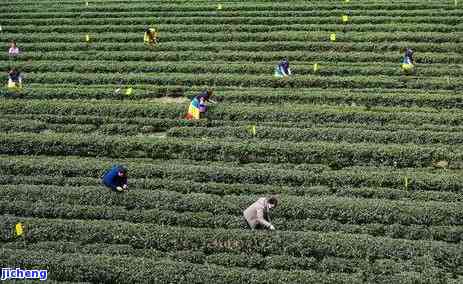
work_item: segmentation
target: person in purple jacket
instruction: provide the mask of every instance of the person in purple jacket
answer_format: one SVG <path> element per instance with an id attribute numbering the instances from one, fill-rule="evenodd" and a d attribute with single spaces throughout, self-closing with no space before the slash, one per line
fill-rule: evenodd
<path id="1" fill-rule="evenodd" d="M 125 190 L 128 190 L 127 175 L 127 170 L 124 166 L 115 165 L 108 171 L 102 176 L 102 183 L 113 191 L 117 192 L 121 192 Z"/>

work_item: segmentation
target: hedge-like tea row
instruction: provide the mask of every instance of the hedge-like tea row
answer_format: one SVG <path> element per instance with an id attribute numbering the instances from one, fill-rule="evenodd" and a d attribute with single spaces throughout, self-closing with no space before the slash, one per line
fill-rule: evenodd
<path id="1" fill-rule="evenodd" d="M 355 128 L 312 128 L 300 129 L 286 128 L 256 127 L 253 133 L 249 127 L 182 127 L 172 128 L 168 130 L 167 135 L 173 137 L 182 137 L 197 138 L 204 137 L 215 138 L 232 137 L 244 139 L 254 138 L 291 141 L 301 142 L 308 141 L 342 141 L 352 143 L 364 142 L 365 143 L 396 143 L 433 144 L 438 143 L 454 145 L 459 145 L 463 143 L 463 133 L 454 133 L 406 130 L 402 131 L 383 131 L 363 130 Z"/>
<path id="2" fill-rule="evenodd" d="M 288 271 L 272 269 L 266 269 L 265 272 L 252 268 L 231 268 L 230 265 L 236 262 L 253 266 L 260 258 L 248 258 L 244 261 L 241 255 L 222 255 L 208 257 L 206 264 L 196 264 L 181 260 L 184 259 L 197 260 L 197 252 L 190 254 L 186 252 L 180 256 L 180 261 L 174 261 L 157 257 L 148 258 L 118 255 L 114 256 L 70 253 L 64 254 L 41 250 L 31 254 L 27 254 L 27 250 L 15 250 L 7 249 L 1 252 L 1 257 L 6 256 L 0 262 L 3 266 L 11 266 L 17 263 L 23 266 L 40 268 L 41 263 L 46 262 L 49 270 L 55 272 L 48 275 L 52 279 L 115 283 L 211 283 L 312 283 L 339 283 L 354 284 L 368 282 L 375 282 L 394 281 L 394 283 L 410 283 L 421 282 L 424 278 L 431 283 L 442 281 L 453 284 L 457 283 L 439 269 L 433 266 L 428 266 L 422 273 L 401 269 L 402 264 L 392 261 L 380 261 L 363 265 L 357 274 L 337 273 L 321 273 L 310 270 L 294 270 Z M 344 267 L 348 269 L 351 265 L 337 259 L 334 261 L 325 263 L 325 269 L 331 267 Z M 305 259 L 296 263 L 291 258 L 286 265 L 296 267 L 310 262 Z M 269 257 L 271 263 L 279 269 L 277 263 L 287 259 L 279 257 Z M 27 257 L 21 258 L 22 254 L 26 253 Z M 429 263 L 428 258 L 422 261 Z"/>
<path id="3" fill-rule="evenodd" d="M 178 261 L 195 263 L 200 264 L 215 264 L 227 267 L 242 267 L 267 270 L 269 269 L 290 270 L 300 269 L 307 270 L 312 270 L 332 273 L 337 272 L 348 273 L 361 272 L 367 268 L 368 272 L 379 271 L 390 273 L 397 273 L 405 271 L 428 272 L 431 267 L 425 268 L 419 263 L 426 259 L 424 258 L 413 263 L 409 262 L 388 260 L 389 261 L 379 260 L 369 261 L 365 259 L 348 259 L 333 257 L 325 257 L 321 259 L 317 259 L 314 257 L 295 257 L 284 255 L 268 256 L 264 256 L 257 254 L 250 254 L 220 253 L 208 255 L 201 251 L 195 251 L 163 252 L 155 250 L 138 249 L 134 249 L 129 245 L 112 245 L 101 243 L 84 245 L 79 243 L 71 242 L 40 242 L 33 244 L 27 244 L 16 242 L 11 243 L 6 243 L 0 247 L 8 250 L 12 249 L 21 250 L 43 251 L 64 254 L 74 253 L 83 254 L 101 254 L 109 256 L 129 256 L 144 257 L 153 259 L 163 257 Z M 433 264 L 431 268 L 439 271 Z M 431 264 L 433 260 L 427 259 Z"/>
<path id="4" fill-rule="evenodd" d="M 125 100 L 135 100 L 145 98 L 179 97 L 181 97 L 188 93 L 189 97 L 199 92 L 202 88 L 189 88 L 188 91 L 182 86 L 152 86 L 149 88 L 144 88 L 140 85 L 134 86 L 134 95 L 129 97 L 124 95 L 124 93 L 118 94 L 114 91 L 120 86 L 116 85 L 105 85 L 97 87 L 93 86 L 88 86 L 84 88 L 75 85 L 71 86 L 48 86 L 45 84 L 39 84 L 41 85 L 24 86 L 21 92 L 21 97 L 29 99 L 102 99 Z M 0 91 L 0 96 L 8 96 L 9 92 L 8 90 L 1 88 Z M 123 90 L 127 89 L 127 85 L 123 85 Z"/>
<path id="5" fill-rule="evenodd" d="M 0 216 L 3 233 L 1 237 L 3 241 L 10 241 L 15 238 L 13 232 L 16 222 L 23 222 L 26 227 L 26 234 L 24 238 L 27 242 L 50 241 L 68 241 L 88 243 L 128 244 L 134 248 L 157 249 L 162 251 L 201 250 L 207 253 L 229 252 L 240 253 L 258 253 L 266 256 L 271 255 L 287 255 L 299 257 L 318 257 L 333 256 L 349 258 L 360 258 L 377 259 L 386 258 L 412 260 L 425 256 L 431 257 L 436 263 L 436 267 L 458 275 L 462 274 L 463 255 L 461 246 L 444 242 L 426 241 L 416 241 L 336 233 L 296 232 L 261 232 L 237 230 L 209 229 L 185 227 L 172 227 L 111 221 L 71 220 L 25 218 Z"/>
<path id="6" fill-rule="evenodd" d="M 0 154 L 62 155 L 101 156 L 116 158 L 189 159 L 201 161 L 234 161 L 244 163 L 254 162 L 283 163 L 319 163 L 338 168 L 359 165 L 407 167 L 428 167 L 439 161 L 444 160 L 458 167 L 462 166 L 463 153 L 458 147 L 442 146 L 420 146 L 409 144 L 374 144 L 354 143 L 356 144 L 319 142 L 296 143 L 267 141 L 250 141 L 245 143 L 238 141 L 193 139 L 157 138 L 144 137 L 140 138 L 129 138 L 118 136 L 82 135 L 74 134 L 37 134 L 19 133 L 9 134 L 2 133 L 0 137 Z"/>
<path id="7" fill-rule="evenodd" d="M 321 3 L 315 2 L 311 3 L 303 2 L 289 4 L 284 2 L 274 3 L 276 2 L 260 3 L 248 2 L 244 3 L 241 1 L 237 3 L 228 3 L 225 11 L 306 11 L 316 11 L 333 10 L 333 8 L 342 9 L 348 8 L 358 10 L 384 10 L 384 13 L 397 10 L 403 11 L 403 3 L 398 2 L 394 3 L 389 2 L 385 3 L 370 2 L 354 3 L 349 3 L 347 7 L 345 3 Z M 154 5 L 144 2 L 142 3 L 135 3 L 123 6 L 118 3 L 85 7 L 85 5 L 76 5 L 73 7 L 67 7 L 64 9 L 60 4 L 54 7 L 45 5 L 43 7 L 49 12 L 81 12 L 85 11 L 92 12 L 125 12 L 150 11 L 151 13 L 173 11 L 180 13 L 192 11 L 215 11 L 217 14 L 217 7 L 216 3 L 193 3 L 187 4 L 183 3 L 174 3 L 159 5 Z M 407 3 L 407 9 L 411 11 L 416 10 L 431 10 L 433 11 L 448 10 L 452 11 L 458 9 L 449 3 L 444 2 L 440 3 Z M 9 8 L 7 12 L 35 12 L 37 8 L 26 6 L 17 5 Z"/>
<path id="8" fill-rule="evenodd" d="M 382 90 L 366 92 L 349 92 L 337 90 L 331 90 L 328 92 L 313 90 L 304 90 L 289 92 L 280 89 L 270 92 L 256 87 L 256 91 L 246 91 L 248 92 L 228 90 L 221 91 L 217 90 L 214 95 L 214 99 L 221 102 L 242 103 L 246 102 L 263 104 L 290 103 L 338 105 L 350 105 L 415 107 L 451 108 L 455 108 L 463 106 L 463 98 L 457 95 L 440 92 L 414 93 L 418 90 L 411 90 L 406 93 L 402 93 L 398 91 L 393 93 L 386 93 Z M 130 97 L 124 97 L 120 94 L 117 94 L 113 91 L 118 87 L 111 85 L 107 85 L 103 87 L 94 88 L 90 87 L 84 88 L 74 87 L 38 87 L 34 86 L 31 88 L 25 87 L 21 93 L 26 99 L 112 99 L 136 100 L 148 98 L 177 97 L 183 96 L 192 97 L 200 91 L 199 87 L 186 90 L 180 87 L 171 86 L 148 88 L 146 89 L 141 86 L 137 85 L 134 90 L 134 95 Z M 414 129 L 426 127 L 426 125 L 413 126 Z M 6 91 L 0 88 L 0 94 L 6 95 Z M 395 125 L 398 128 L 403 128 L 405 124 Z M 447 125 L 444 131 L 450 131 Z M 297 127 L 297 125 L 291 125 L 291 127 Z M 437 128 L 442 130 L 442 127 Z"/>
<path id="9" fill-rule="evenodd" d="M 190 41 L 223 42 L 236 40 L 243 41 L 324 41 L 330 42 L 329 33 L 320 31 L 309 32 L 285 31 L 279 32 L 250 33 L 240 32 L 219 33 L 205 32 L 201 33 L 183 32 L 163 32 L 162 36 L 162 40 L 167 42 L 172 41 Z M 454 33 L 424 32 L 409 33 L 407 32 L 373 32 L 365 33 L 348 32 L 337 35 L 336 41 L 343 42 L 411 42 L 460 43 L 463 41 Z M 87 33 L 76 33 L 71 34 L 55 33 L 29 33 L 23 34 L 5 33 L 3 37 L 10 38 L 14 37 L 19 41 L 27 43 L 36 42 L 81 42 Z M 115 42 L 119 41 L 132 42 L 140 42 L 140 33 L 127 33 L 123 32 L 113 33 L 105 32 L 107 33 L 98 33 L 93 42 Z M 179 18 L 177 23 L 188 24 L 195 24 L 199 18 Z M 234 24 L 246 24 L 246 18 L 233 18 Z M 220 19 L 216 18 L 210 18 L 211 23 L 218 24 Z M 287 21 L 286 19 L 273 19 L 278 21 L 276 22 Z"/>
<path id="10" fill-rule="evenodd" d="M 251 281 L 255 283 L 267 283 L 271 281 L 275 283 L 286 283 L 290 281 L 297 283 L 307 282 L 318 283 L 331 283 L 335 281 L 339 283 L 362 283 L 355 275 L 336 273 L 329 274 L 310 271 L 285 271 L 272 269 L 265 271 L 265 277 L 262 277 L 262 273 L 255 269 L 233 268 L 209 264 L 195 264 L 187 262 L 177 262 L 157 257 L 144 258 L 136 257 L 96 255 L 90 254 L 61 254 L 42 250 L 27 253 L 27 250 L 12 250 L 6 249 L 0 251 L 1 258 L 0 263 L 4 267 L 14 266 L 43 268 L 43 263 L 47 264 L 50 278 L 56 280 L 85 281 L 103 283 L 183 283 L 187 284 L 194 283 L 233 283 L 245 283 Z M 411 273 L 407 276 L 399 275 L 391 277 L 398 279 L 417 278 L 416 273 Z"/>
<path id="11" fill-rule="evenodd" d="M 357 15 L 351 19 L 351 24 L 347 25 L 340 22 L 339 15 L 344 13 L 340 12 L 333 18 L 303 18 L 292 23 L 283 22 L 277 25 L 267 25 L 268 18 L 260 18 L 262 21 L 239 25 L 236 25 L 236 18 L 245 20 L 249 22 L 249 18 L 239 17 L 213 17 L 223 23 L 212 22 L 206 23 L 186 24 L 181 22 L 182 16 L 168 23 L 162 23 L 158 26 L 162 32 L 222 32 L 226 31 L 243 32 L 259 32 L 296 31 L 317 32 L 324 31 L 329 32 L 333 31 L 354 32 L 440 32 L 451 33 L 457 31 L 454 21 L 463 15 L 443 18 L 438 16 L 424 16 L 427 22 L 418 24 L 411 22 L 412 18 L 394 17 L 395 26 L 388 23 L 373 23 L 378 18 L 380 22 L 392 17 L 379 17 L 371 18 L 366 22 L 367 17 Z M 93 13 L 91 17 L 75 19 L 73 23 L 69 18 L 41 19 L 34 18 L 24 19 L 18 19 L 15 23 L 19 26 L 6 26 L 5 30 L 11 33 L 32 32 L 42 33 L 47 31 L 54 32 L 90 32 L 94 33 L 105 32 L 122 32 L 133 33 L 140 32 L 140 26 L 150 21 L 153 17 L 146 17 L 139 13 L 125 18 L 119 17 L 114 13 L 104 21 Z M 199 22 L 204 18 L 198 18 Z M 187 17 L 188 21 L 192 17 Z M 433 20 L 436 22 L 428 22 Z"/>
<path id="12" fill-rule="evenodd" d="M 276 105 L 259 106 L 244 104 L 219 104 L 210 106 L 209 119 L 216 120 L 239 121 L 259 121 L 284 123 L 289 122 L 296 126 L 300 121 L 316 123 L 331 123 L 402 124 L 414 125 L 435 124 L 450 126 L 461 126 L 463 122 L 463 114 L 457 110 L 449 110 L 445 112 L 440 112 L 430 109 L 425 111 L 421 108 L 403 108 L 385 107 L 371 108 L 347 106 L 340 106 L 336 107 L 330 106 L 304 105 Z M 156 103 L 139 101 L 129 103 L 108 100 L 94 101 L 71 101 L 29 100 L 25 101 L 17 100 L 0 100 L 0 111 L 4 114 L 32 114 L 77 115 L 110 116 L 121 118 L 139 116 L 166 119 L 179 119 L 185 115 L 188 104 Z"/>
<path id="13" fill-rule="evenodd" d="M 410 130 L 440 133 L 459 133 L 463 130 L 463 126 L 452 126 L 433 124 L 414 125 L 402 124 L 381 124 L 379 121 L 377 124 L 353 123 L 318 123 L 309 121 L 296 123 L 273 121 L 275 122 L 259 122 L 257 125 L 254 121 L 200 120 L 195 121 L 180 119 L 164 119 L 133 117 L 116 117 L 102 116 L 80 115 L 71 115 L 67 116 L 63 115 L 31 114 L 0 114 L 0 120 L 25 120 L 30 121 L 35 120 L 34 124 L 41 122 L 48 124 L 80 124 L 95 125 L 103 128 L 108 133 L 123 135 L 125 134 L 118 130 L 124 128 L 136 132 L 143 133 L 165 131 L 174 127 L 213 127 L 246 126 L 254 125 L 264 127 L 295 129 L 320 128 L 353 128 L 376 131 L 401 131 Z M 124 127 L 119 126 L 121 123 Z"/>
<path id="14" fill-rule="evenodd" d="M 66 125 L 93 125 L 96 127 L 104 127 L 106 131 L 117 134 L 117 128 L 119 127 L 127 129 L 136 129 L 140 132 L 151 132 L 164 131 L 172 127 L 191 126 L 210 126 L 232 125 L 232 121 L 218 121 L 198 120 L 196 121 L 180 119 L 164 119 L 136 117 L 128 117 L 120 118 L 104 116 L 76 115 L 65 116 L 61 115 L 22 114 L 16 115 L 2 114 L 4 115 L 0 115 L 0 119 L 5 122 L 9 120 L 20 121 L 31 121 L 32 128 L 37 124 L 43 123 L 47 125 L 54 125 L 55 129 L 59 127 L 58 125 L 63 125 L 62 127 L 66 128 Z M 242 121 L 240 125 L 249 125 L 251 122 Z M 19 125 L 17 126 L 12 124 L 11 129 L 23 127 Z M 455 131 L 460 131 L 460 129 L 455 129 Z M 6 127 L 7 123 L 2 125 Z M 124 133 L 119 133 L 120 135 L 124 135 Z"/>
<path id="15" fill-rule="evenodd" d="M 451 192 L 419 191 L 403 190 L 406 188 L 398 189 L 378 187 L 373 188 L 369 187 L 354 188 L 348 187 L 342 185 L 338 187 L 318 186 L 300 186 L 296 187 L 252 184 L 228 184 L 211 182 L 203 183 L 195 182 L 178 178 L 174 180 L 168 178 L 164 179 L 153 178 L 143 179 L 130 177 L 131 188 L 136 190 L 143 189 L 152 189 L 173 191 L 183 193 L 204 193 L 218 195 L 244 195 L 251 194 L 258 195 L 285 194 L 303 196 L 321 196 L 332 195 L 341 197 L 358 198 L 368 198 L 398 200 L 433 201 L 446 202 L 463 202 L 463 195 Z M 80 177 L 75 177 L 57 176 L 56 174 L 52 176 L 46 175 L 36 175 L 32 176 L 26 175 L 0 175 L 4 185 L 13 184 L 53 185 L 58 186 L 101 186 L 101 180 L 97 178 L 88 177 L 84 175 Z"/>
<path id="16" fill-rule="evenodd" d="M 5 132 L 16 132 L 39 133 L 45 132 L 62 133 L 80 133 L 118 135 L 130 136 L 132 135 L 157 133 L 166 130 L 160 126 L 149 126 L 129 125 L 117 123 L 96 125 L 90 124 L 54 124 L 46 123 L 35 120 L 8 120 L 0 118 L 0 131 Z"/>
<path id="17" fill-rule="evenodd" d="M 45 72 L 41 73 L 27 73 L 29 83 L 68 83 L 88 85 L 95 84 L 113 84 L 120 81 L 128 82 L 126 84 L 136 84 L 140 83 L 144 84 L 169 85 L 182 84 L 186 86 L 212 86 L 269 87 L 281 88 L 285 87 L 296 88 L 310 88 L 308 87 L 327 88 L 408 88 L 412 89 L 419 88 L 429 90 L 441 89 L 450 90 L 463 90 L 463 84 L 459 81 L 448 78 L 436 77 L 428 77 L 426 79 L 410 79 L 404 78 L 398 81 L 396 77 L 378 76 L 362 76 L 358 75 L 352 76 L 332 76 L 326 77 L 319 75 L 295 75 L 288 80 L 283 80 L 267 75 L 249 75 L 222 73 L 212 74 L 156 73 L 131 74 L 107 73 L 89 73 L 83 74 L 75 72 Z"/>
<path id="18" fill-rule="evenodd" d="M 117 134 L 118 132 L 117 128 L 119 127 L 128 132 L 127 134 L 133 134 L 135 131 L 130 132 L 131 126 L 126 126 L 122 127 L 115 125 L 110 125 L 99 127 L 95 125 L 83 124 L 52 124 L 40 122 L 36 120 L 12 120 L 0 119 L 0 131 L 5 132 L 25 132 L 40 133 L 46 131 L 69 133 L 91 133 L 96 131 L 100 131 L 104 133 L 110 133 Z M 140 130 L 138 127 L 135 129 Z M 136 131 L 137 134 L 140 131 Z"/>
<path id="19" fill-rule="evenodd" d="M 330 3 L 331 8 L 323 5 L 316 9 L 306 9 L 306 5 L 313 5 L 316 3 L 304 3 L 303 10 L 299 6 L 297 10 L 277 9 L 273 9 L 272 7 L 259 5 L 259 9 L 252 9 L 238 10 L 239 7 L 250 4 L 249 1 L 235 1 L 236 4 L 232 4 L 233 9 L 227 4 L 226 9 L 217 14 L 217 9 L 178 11 L 173 10 L 165 11 L 111 11 L 111 18 L 125 18 L 129 15 L 140 17 L 151 17 L 155 15 L 162 18 L 167 17 L 215 17 L 219 15 L 222 17 L 235 17 L 239 16 L 256 17 L 318 17 L 324 16 L 327 17 L 345 13 L 347 6 L 352 14 L 366 16 L 383 16 L 405 16 L 409 17 L 413 16 L 418 17 L 442 17 L 442 10 L 433 9 L 432 6 L 415 7 L 409 10 L 400 9 L 388 9 L 384 7 L 377 9 L 370 6 L 378 2 L 364 0 L 360 3 L 346 3 L 343 5 L 336 5 L 340 3 Z M 81 13 L 65 11 L 55 12 L 44 9 L 40 11 L 28 12 L 12 12 L 8 10 L 0 14 L 19 19 L 35 19 L 58 18 L 60 21 L 64 14 L 68 18 L 78 18 Z M 447 4 L 439 8 L 444 9 L 446 16 L 462 16 L 463 14 L 458 7 L 451 7 Z M 84 19 L 104 18 L 108 18 L 108 12 L 89 11 L 85 6 L 85 12 L 89 17 Z M 20 1 L 15 3 L 11 2 L 5 3 L 5 6 L 16 6 L 19 4 L 33 4 L 28 1 Z M 70 4 L 82 8 L 82 3 L 71 2 L 65 4 Z M 183 1 L 178 1 L 183 5 L 187 4 Z M 236 2 L 241 2 L 238 7 Z M 121 2 L 115 0 L 115 4 Z M 62 1 L 59 5 L 65 5 Z M 391 4 L 391 2 L 381 4 Z M 407 3 L 414 5 L 417 3 Z M 268 0 L 261 1 L 272 2 Z M 136 1 L 131 1 L 132 4 Z M 32 3 L 37 5 L 37 2 Z"/>
<path id="20" fill-rule="evenodd" d="M 339 197 L 291 196 L 281 195 L 280 200 L 281 205 L 274 212 L 272 216 L 289 220 L 300 219 L 326 219 L 353 224 L 364 224 L 371 223 L 412 225 L 457 226 L 463 224 L 463 215 L 461 203 L 423 202 L 396 201 L 369 199 L 352 199 Z M 200 193 L 182 194 L 175 192 L 152 190 L 134 190 L 122 195 L 109 194 L 107 190 L 97 187 L 72 187 L 38 186 L 33 185 L 25 186 L 2 186 L 1 196 L 6 200 L 19 200 L 31 202 L 37 200 L 53 203 L 66 203 L 75 205 L 116 206 L 128 209 L 153 209 L 198 212 L 209 212 L 213 214 L 230 214 L 241 217 L 244 210 L 256 200 L 258 196 L 220 196 Z"/>
<path id="21" fill-rule="evenodd" d="M 250 64 L 244 63 L 216 64 L 218 63 L 205 64 L 201 62 L 161 62 L 154 65 L 152 63 L 124 62 L 112 64 L 96 61 L 92 61 L 87 64 L 77 61 L 66 61 L 62 62 L 48 61 L 42 61 L 32 64 L 27 64 L 20 69 L 24 72 L 33 74 L 43 72 L 53 72 L 60 73 L 64 72 L 87 73 L 125 73 L 129 72 L 142 73 L 165 73 L 230 74 L 247 74 L 251 75 L 269 74 L 273 68 L 274 62 L 268 63 Z M 357 65 L 338 63 L 336 65 L 327 63 L 316 73 L 321 76 L 375 76 L 379 75 L 388 76 L 401 76 L 402 72 L 398 64 L 377 67 L 369 65 Z M 452 76 L 452 78 L 463 76 L 463 72 L 452 65 L 443 65 L 430 68 L 424 67 L 420 70 L 420 76 Z M 304 62 L 294 62 L 291 67 L 293 73 L 299 75 L 309 75 L 314 73 L 312 64 Z M 4 67 L 7 70 L 9 63 L 0 64 L 0 68 Z"/>
<path id="22" fill-rule="evenodd" d="M 144 210 L 134 209 L 128 210 L 119 206 L 91 205 L 81 205 L 62 203 L 55 201 L 50 202 L 38 201 L 23 201 L 19 199 L 14 202 L 0 202 L 0 208 L 4 214 L 10 214 L 23 217 L 38 217 L 52 219 L 82 219 L 117 220 L 138 223 L 149 223 L 162 225 L 203 228 L 244 229 L 245 224 L 241 216 L 219 213 L 201 212 L 180 212 L 154 209 Z M 462 241 L 463 229 L 457 226 L 435 226 L 407 225 L 396 224 L 388 225 L 372 223 L 359 225 L 355 224 L 345 224 L 336 220 L 324 219 L 294 219 L 272 218 L 272 224 L 281 231 L 303 231 L 338 232 L 356 234 L 368 234 L 374 236 L 418 240 L 431 240 L 458 243 Z M 50 193 L 46 189 L 44 193 Z M 24 192 L 18 191 L 18 195 Z"/>
<path id="23" fill-rule="evenodd" d="M 33 52 L 25 52 L 18 59 L 17 63 L 30 61 L 49 60 L 61 61 L 68 60 L 77 60 L 86 61 L 93 60 L 118 61 L 160 62 L 165 61 L 201 61 L 212 62 L 216 61 L 239 62 L 247 61 L 258 62 L 275 62 L 275 64 L 281 59 L 282 55 L 280 51 L 260 51 L 262 52 L 224 50 L 219 53 L 211 51 L 176 51 L 154 52 L 148 48 L 144 51 L 103 51 L 93 50 L 92 46 L 98 43 L 90 43 L 84 50 L 80 51 Z M 354 63 L 358 62 L 369 63 L 374 62 L 373 66 L 378 63 L 396 64 L 400 67 L 400 63 L 401 55 L 398 51 L 394 52 L 326 52 L 302 51 L 288 51 L 284 53 L 292 61 L 297 61 L 333 63 L 337 62 Z M 425 52 L 417 54 L 416 58 L 417 64 L 459 64 L 463 63 L 463 56 L 460 56 L 456 53 L 437 53 Z M 2 53 L 0 59 L 6 61 L 9 59 L 8 54 Z M 76 38 L 75 42 L 82 42 Z M 270 71 L 269 76 L 274 75 Z"/>
<path id="24" fill-rule="evenodd" d="M 210 163 L 206 166 L 201 162 L 186 160 L 169 160 L 165 161 L 121 159 L 115 160 L 106 158 L 60 157 L 14 156 L 4 156 L 0 161 L 0 173 L 7 175 L 59 175 L 69 177 L 79 177 L 83 176 L 98 178 L 114 163 L 123 163 L 129 168 L 131 177 L 142 178 L 150 178 L 181 179 L 199 182 L 206 182 L 254 184 L 263 184 L 281 186 L 301 186 L 326 185 L 336 188 L 349 186 L 354 187 L 390 187 L 402 190 L 442 191 L 459 193 L 463 185 L 463 176 L 460 171 L 424 170 L 412 169 L 374 168 L 365 167 L 331 171 L 319 166 L 303 165 L 292 167 L 285 167 L 281 165 L 258 164 L 254 167 L 250 166 L 240 166 L 229 163 Z M 409 181 L 406 188 L 405 184 L 405 177 Z"/>
<path id="25" fill-rule="evenodd" d="M 262 139 L 283 140 L 298 142 L 319 141 L 327 141 L 355 143 L 396 143 L 433 144 L 438 143 L 454 145 L 460 145 L 463 141 L 463 137 L 460 133 L 423 131 L 404 130 L 394 131 L 384 131 L 366 130 L 354 128 L 308 128 L 302 129 L 265 127 L 256 127 L 255 135 L 251 132 L 249 126 L 243 126 L 241 127 L 178 127 L 172 128 L 167 131 L 166 135 L 172 137 L 180 137 L 199 138 L 203 137 L 216 138 L 231 137 L 243 139 L 249 139 L 258 138 Z M 46 123 L 35 120 L 20 120 L 0 119 L 0 130 L 4 132 L 28 132 L 39 133 L 45 131 L 50 131 L 62 133 L 92 133 L 129 136 L 142 133 L 148 134 L 164 130 L 162 128 L 154 126 L 140 125 L 129 125 L 120 123 L 102 124 L 98 125 L 88 124 L 56 124 Z"/>
<path id="26" fill-rule="evenodd" d="M 214 95 L 217 100 L 228 102 L 242 103 L 246 102 L 253 103 L 272 104 L 289 102 L 294 103 L 341 105 L 346 104 L 350 105 L 383 106 L 425 107 L 442 108 L 455 108 L 463 106 L 463 98 L 454 94 L 431 92 L 420 93 L 416 90 L 387 92 L 384 90 L 371 90 L 360 92 L 355 91 L 337 90 L 320 91 L 314 90 L 292 90 L 290 93 L 283 90 L 276 90 L 272 92 L 262 91 L 249 92 L 229 91 L 218 92 Z M 395 129 L 400 129 L 401 125 L 405 124 L 405 122 L 400 125 L 395 125 Z M 421 128 L 423 125 L 415 126 Z"/>

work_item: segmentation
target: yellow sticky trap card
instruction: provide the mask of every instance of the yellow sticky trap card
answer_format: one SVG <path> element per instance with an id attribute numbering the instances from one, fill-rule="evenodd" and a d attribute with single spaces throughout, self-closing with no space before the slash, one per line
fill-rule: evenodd
<path id="1" fill-rule="evenodd" d="M 315 63 L 313 66 L 313 70 L 315 73 L 319 71 L 319 67 L 318 63 Z"/>
<path id="2" fill-rule="evenodd" d="M 458 0 L 454 0 L 454 5 L 457 6 L 458 6 Z"/>
<path id="3" fill-rule="evenodd" d="M 217 8 L 218 10 L 222 10 L 223 7 L 222 4 L 218 4 Z"/>
<path id="4" fill-rule="evenodd" d="M 330 35 L 330 39 L 332 42 L 336 41 L 336 33 L 331 33 Z"/>
<path id="5" fill-rule="evenodd" d="M 2 31 L 2 26 L 0 24 L 0 31 Z"/>
<path id="6" fill-rule="evenodd" d="M 253 136 L 257 135 L 256 134 L 256 126 L 254 125 L 250 125 L 248 128 L 249 133 Z"/>
<path id="7" fill-rule="evenodd" d="M 132 96 L 133 94 L 133 89 L 134 88 L 131 87 L 127 88 L 127 89 L 125 93 L 126 96 Z"/>
<path id="8" fill-rule="evenodd" d="M 24 226 L 20 223 L 17 223 L 15 227 L 16 235 L 18 236 L 22 236 L 24 232 L 23 227 Z"/>
<path id="9" fill-rule="evenodd" d="M 404 181 L 404 186 L 407 191 L 408 188 L 408 178 L 409 177 L 405 176 Z"/>
<path id="10" fill-rule="evenodd" d="M 342 17 L 342 21 L 343 23 L 347 23 L 349 19 L 347 15 L 343 15 Z"/>
<path id="11" fill-rule="evenodd" d="M 89 2 L 87 0 L 86 2 L 86 6 L 88 7 L 89 6 Z"/>
<path id="12" fill-rule="evenodd" d="M 86 43 L 87 42 L 90 42 L 90 36 L 88 33 L 85 38 Z"/>
<path id="13" fill-rule="evenodd" d="M 349 0 L 344 0 L 345 3 L 349 3 L 351 1 Z"/>

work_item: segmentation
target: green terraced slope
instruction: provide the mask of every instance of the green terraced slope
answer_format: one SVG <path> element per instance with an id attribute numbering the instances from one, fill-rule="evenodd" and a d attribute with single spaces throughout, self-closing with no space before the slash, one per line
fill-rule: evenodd
<path id="1" fill-rule="evenodd" d="M 0 99 L 0 267 L 48 269 L 48 280 L 58 283 L 463 283 L 463 54 L 463 4 L 455 0 L 272 1 L 140 0 L 11 0 L 0 4 L 0 40 L 5 47 L 15 38 L 22 53 L 15 61 L 5 52 L 0 53 L 0 68 L 4 74 L 13 66 L 22 70 L 24 86 L 19 95 L 13 95 L 2 82 Z M 258 197 L 277 194 L 281 202 L 271 216 L 277 231 L 250 231 L 243 226 L 242 211 Z M 114 163 L 127 165 L 131 190 L 119 195 L 102 188 L 99 176 Z M 192 97 L 205 87 L 213 87 L 217 104 L 211 105 L 206 119 L 191 122 L 182 118 Z M 416 74 L 405 76 L 399 68 L 403 52 L 408 46 L 415 50 Z M 143 44 L 143 27 L 154 23 L 160 32 L 160 42 L 154 49 Z M 283 56 L 288 58 L 294 75 L 287 79 L 273 78 L 273 68 Z M 16 224 L 23 224 L 23 235 L 17 236 Z M 134 91 L 132 96 L 123 95 L 129 87 Z M 336 33 L 336 41 L 329 40 L 332 33 Z M 122 86 L 122 94 L 113 92 Z"/>

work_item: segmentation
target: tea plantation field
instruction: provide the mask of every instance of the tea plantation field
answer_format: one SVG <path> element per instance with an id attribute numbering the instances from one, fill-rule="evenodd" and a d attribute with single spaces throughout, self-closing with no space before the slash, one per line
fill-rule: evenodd
<path id="1" fill-rule="evenodd" d="M 4 48 L 0 55 L 0 68 L 3 72 L 0 105 L 0 267 L 48 269 L 49 282 L 140 283 L 463 283 L 463 0 L 325 0 L 309 1 L 231 0 L 227 1 L 185 0 L 9 0 L 0 4 L 0 40 Z M 259 197 L 277 194 L 280 204 L 271 214 L 276 231 L 251 231 L 243 226 L 242 211 Z M 210 105 L 206 120 L 191 121 L 183 119 L 191 98 L 206 86 L 214 89 L 215 104 Z M 129 170 L 129 191 L 118 195 L 101 186 L 100 177 L 113 164 L 125 164 Z M 13 96 L 6 88 L 8 68 L 15 66 L 22 72 L 24 88 Z M 404 75 L 399 67 L 406 47 L 415 51 L 416 74 Z M 143 44 L 143 26 L 153 25 L 160 31 L 160 42 L 155 48 Z M 293 76 L 283 79 L 273 77 L 274 66 L 284 57 L 288 57 Z M 15 38 L 22 53 L 15 60 L 9 58 L 7 45 Z M 22 223 L 23 233 L 17 233 L 16 224 Z"/>

